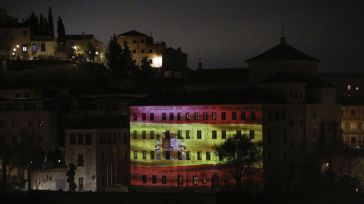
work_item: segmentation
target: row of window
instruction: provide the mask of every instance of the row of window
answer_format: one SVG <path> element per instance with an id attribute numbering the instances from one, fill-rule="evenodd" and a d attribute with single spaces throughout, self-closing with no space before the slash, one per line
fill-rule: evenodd
<path id="1" fill-rule="evenodd" d="M 191 152 L 189 151 L 178 151 L 177 154 L 177 158 L 173 158 L 172 153 L 171 151 L 165 151 L 164 156 L 165 160 L 191 160 Z M 162 158 L 160 151 L 150 151 L 149 154 L 149 159 L 152 160 L 161 160 Z M 211 152 L 205 152 L 205 160 L 207 161 L 211 160 L 212 157 Z M 203 154 L 203 152 L 198 151 L 197 153 L 196 151 L 196 156 L 197 160 L 202 160 Z M 145 160 L 146 160 L 148 156 L 148 152 L 146 151 L 142 151 L 142 159 Z M 137 151 L 134 151 L 133 153 L 133 157 L 136 161 L 138 159 L 138 155 L 141 154 Z M 220 160 L 221 160 L 220 156 L 219 159 Z"/>
<path id="2" fill-rule="evenodd" d="M 140 52 L 143 53 L 147 53 L 147 51 L 143 49 L 141 49 Z M 135 54 L 138 52 L 136 51 L 138 50 L 134 49 L 131 51 Z M 149 49 L 149 53 L 153 53 L 153 50 L 151 49 Z"/>
<path id="3" fill-rule="evenodd" d="M 190 113 L 189 112 L 184 114 L 182 113 L 176 113 L 178 114 L 173 113 L 169 113 L 168 115 L 168 119 L 174 121 L 172 120 L 178 119 L 176 120 L 180 121 L 184 119 L 187 120 L 191 120 L 192 116 L 195 120 L 200 120 L 202 117 L 202 120 L 207 120 L 211 119 L 213 120 L 217 120 L 218 114 L 217 112 L 207 113 L 209 112 L 204 112 L 201 114 L 200 112 Z M 256 113 L 251 111 L 248 117 L 248 112 L 240 112 L 240 114 L 237 112 L 232 112 L 231 115 L 231 120 L 238 120 L 238 115 L 241 121 L 242 120 L 249 120 L 253 121 L 256 120 Z M 221 120 L 227 120 L 227 113 L 225 112 L 221 112 L 220 116 Z M 141 120 L 146 122 L 147 118 L 147 113 L 142 113 L 141 116 Z M 149 116 L 149 120 L 154 121 L 155 117 L 155 113 L 150 113 Z M 167 119 L 167 113 L 162 113 L 161 119 L 164 121 L 168 120 Z M 138 119 L 138 113 L 134 113 L 133 116 L 133 121 L 137 121 Z"/>
<path id="4" fill-rule="evenodd" d="M 92 144 L 91 133 L 81 133 L 75 134 L 77 133 L 71 133 L 70 136 L 70 142 L 68 142 L 72 145 L 90 145 Z M 108 132 L 106 133 L 100 133 L 99 142 L 99 144 L 105 145 L 120 144 L 121 142 L 122 136 L 121 138 L 121 133 L 114 133 Z M 128 142 L 128 140 L 127 133 L 124 133 L 123 136 L 123 144 L 127 144 Z"/>
<path id="5" fill-rule="evenodd" d="M 177 130 L 176 134 L 178 139 L 191 139 L 191 131 L 189 130 L 185 130 L 183 136 L 183 131 L 181 130 Z M 150 131 L 149 134 L 149 139 L 155 139 L 159 140 L 160 139 L 160 135 L 158 133 L 156 136 L 154 131 Z M 173 135 L 174 134 L 170 131 L 164 131 L 165 139 L 170 139 Z M 218 135 L 218 131 L 216 130 L 212 130 L 211 133 L 211 139 L 217 139 Z M 227 137 L 227 131 L 222 129 L 220 133 L 221 139 L 226 139 Z M 196 133 L 196 139 L 202 139 L 202 130 L 197 130 Z M 249 130 L 249 135 L 250 139 L 255 139 L 255 131 L 253 130 Z M 141 133 L 141 139 L 147 139 L 147 131 L 143 130 Z M 134 130 L 132 134 L 133 134 L 133 139 L 138 139 L 138 131 L 136 130 Z M 236 130 L 235 134 L 239 136 L 243 135 L 242 131 L 240 130 Z"/>
<path id="6" fill-rule="evenodd" d="M 37 127 L 35 126 L 41 127 L 45 126 L 45 121 L 43 120 L 29 120 L 28 126 L 31 127 Z M 2 120 L 0 120 L 0 128 L 5 127 L 6 125 L 6 121 Z M 15 120 L 11 120 L 10 122 L 10 126 L 14 128 L 15 126 L 16 128 L 16 122 Z"/>
<path id="7" fill-rule="evenodd" d="M 153 175 L 152 174 L 151 179 L 152 184 L 157 184 L 158 179 L 157 175 Z M 183 183 L 183 176 L 179 175 L 178 177 L 177 175 L 177 183 L 180 185 L 184 184 Z M 192 179 L 194 185 L 198 185 L 199 180 L 197 176 L 193 176 Z M 161 183 L 163 184 L 167 184 L 167 176 L 163 175 L 161 178 Z M 142 175 L 141 180 L 142 178 L 142 183 L 146 184 L 148 181 L 147 175 Z M 207 179 L 203 178 L 204 179 L 201 179 L 202 184 L 206 184 L 207 183 Z"/>

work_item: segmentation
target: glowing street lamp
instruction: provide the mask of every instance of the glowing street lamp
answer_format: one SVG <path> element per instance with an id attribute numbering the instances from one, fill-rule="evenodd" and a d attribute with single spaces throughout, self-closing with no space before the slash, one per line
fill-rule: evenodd
<path id="1" fill-rule="evenodd" d="M 15 46 L 18 48 L 21 46 L 18 44 Z"/>

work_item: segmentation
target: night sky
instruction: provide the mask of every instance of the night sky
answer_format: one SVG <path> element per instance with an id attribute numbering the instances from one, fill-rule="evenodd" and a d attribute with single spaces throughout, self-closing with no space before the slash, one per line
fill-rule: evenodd
<path id="1" fill-rule="evenodd" d="M 105 44 L 113 33 L 119 34 L 134 29 L 147 34 L 153 34 L 156 41 L 165 41 L 167 46 L 180 47 L 188 54 L 190 67 L 196 69 L 198 58 L 201 58 L 204 68 L 241 67 L 248 67 L 244 60 L 259 54 L 278 43 L 281 32 L 281 26 L 284 25 L 287 42 L 302 51 L 321 60 L 321 68 L 322 72 L 333 71 L 364 71 L 363 61 L 364 57 L 364 0 L 250 0 L 126 0 L 5 0 L 1 0 L 0 7 L 6 7 L 10 16 L 16 16 L 20 19 L 27 16 L 34 10 L 38 15 L 41 11 L 46 15 L 50 5 L 53 9 L 54 18 L 59 15 L 63 18 L 67 34 L 92 33 Z"/>

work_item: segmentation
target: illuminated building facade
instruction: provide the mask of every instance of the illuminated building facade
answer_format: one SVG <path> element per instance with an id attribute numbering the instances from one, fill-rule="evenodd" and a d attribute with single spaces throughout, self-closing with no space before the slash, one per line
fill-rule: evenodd
<path id="1" fill-rule="evenodd" d="M 203 191 L 211 190 L 226 189 L 234 185 L 234 181 L 227 166 L 220 161 L 215 151 L 216 146 L 221 144 L 228 138 L 234 135 L 248 135 L 254 142 L 262 141 L 262 106 L 258 104 L 236 104 L 232 105 L 142 105 L 130 107 L 130 159 L 131 163 L 130 168 L 131 177 L 130 181 L 131 189 L 140 190 L 170 190 Z M 259 183 L 262 178 L 262 164 L 259 164 L 253 177 Z"/>
<path id="2" fill-rule="evenodd" d="M 149 63 L 152 68 L 156 68 L 156 70 L 161 71 L 164 78 L 183 78 L 187 69 L 187 53 L 182 52 L 181 48 L 174 49 L 170 47 L 168 49 L 165 42 L 155 42 L 153 37 L 147 35 L 137 31 L 134 30 L 118 35 L 117 40 L 120 46 L 123 46 L 125 41 L 126 42 L 130 50 L 133 59 L 136 65 L 140 67 L 143 63 L 144 60 L 146 60 L 145 62 Z"/>
<path id="3" fill-rule="evenodd" d="M 153 38 L 147 35 L 134 30 L 121 34 L 116 38 L 120 46 L 123 46 L 125 41 L 129 48 L 136 65 L 141 67 L 144 57 L 150 63 L 151 67 L 156 68 L 161 68 L 163 62 L 162 55 L 166 48 L 165 42 L 154 42 Z"/>
<path id="4" fill-rule="evenodd" d="M 356 96 L 358 97 L 344 97 L 340 99 L 341 107 L 341 126 L 343 143 L 346 148 L 360 149 L 364 148 L 364 105 L 362 97 Z"/>
<path id="5" fill-rule="evenodd" d="M 75 59 L 78 55 L 79 56 L 85 57 L 86 61 L 102 63 L 105 61 L 105 49 L 103 43 L 98 40 L 97 40 L 95 36 L 91 34 L 86 34 L 82 33 L 81 35 L 66 35 L 65 38 L 65 52 L 66 52 L 68 56 L 66 57 Z"/>

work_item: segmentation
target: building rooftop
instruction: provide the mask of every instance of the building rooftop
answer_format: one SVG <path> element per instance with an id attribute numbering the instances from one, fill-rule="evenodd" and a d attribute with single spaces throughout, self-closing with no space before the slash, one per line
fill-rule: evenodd
<path id="1" fill-rule="evenodd" d="M 140 36 L 151 37 L 145 34 L 135 30 L 130 30 L 132 31 L 129 31 L 119 35 L 117 36 Z"/>
<path id="2" fill-rule="evenodd" d="M 94 35 L 92 34 L 81 34 L 79 35 L 66 35 L 65 38 L 67 40 L 81 40 L 90 39 L 94 38 Z"/>
<path id="3" fill-rule="evenodd" d="M 69 126 L 67 129 L 113 129 L 128 128 L 129 126 L 128 118 L 125 116 L 121 116 L 117 115 L 119 116 L 94 116 L 86 117 L 80 120 L 80 121 Z"/>
<path id="4" fill-rule="evenodd" d="M 135 102 L 131 105 L 137 106 L 170 105 L 212 105 L 235 104 L 252 104 L 275 103 L 286 103 L 286 101 L 282 100 L 277 97 L 273 97 L 265 93 L 261 93 L 259 90 L 248 89 L 244 91 L 234 92 L 180 92 L 164 94 L 156 94 L 141 100 Z"/>
<path id="5" fill-rule="evenodd" d="M 319 60 L 310 56 L 307 55 L 293 47 L 286 43 L 285 39 L 283 36 L 280 43 L 272 48 L 257 56 L 249 59 L 247 61 L 248 63 L 252 61 L 276 60 L 302 60 L 319 62 Z"/>

